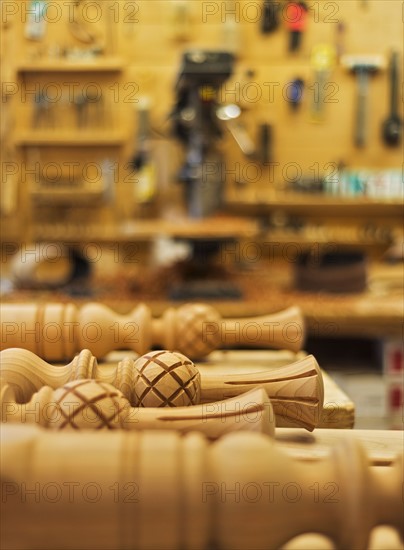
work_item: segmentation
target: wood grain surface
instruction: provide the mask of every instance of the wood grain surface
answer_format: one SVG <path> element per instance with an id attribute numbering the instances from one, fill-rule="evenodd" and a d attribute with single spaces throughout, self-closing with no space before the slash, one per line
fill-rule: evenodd
<path id="1" fill-rule="evenodd" d="M 402 336 L 403 300 L 403 264 L 392 265 L 371 262 L 369 266 L 368 290 L 353 294 L 335 294 L 323 292 L 303 292 L 295 290 L 293 280 L 293 261 L 279 261 L 272 257 L 264 257 L 258 262 L 246 262 L 245 272 L 230 266 L 225 280 L 238 286 L 243 294 L 242 300 L 215 300 L 211 302 L 223 318 L 253 316 L 277 312 L 289 307 L 299 306 L 306 322 L 307 335 L 317 337 L 356 337 L 393 338 Z M 91 297 L 104 303 L 120 314 L 127 314 L 140 302 L 145 302 L 150 306 L 153 317 L 158 317 L 174 303 L 167 299 L 168 288 L 179 279 L 174 269 L 152 271 L 139 269 L 137 264 L 120 267 L 113 263 L 113 252 L 110 251 L 113 270 L 106 272 L 105 262 L 95 263 L 91 286 Z M 50 301 L 73 302 L 80 306 L 87 302 L 88 298 L 72 297 L 67 290 L 47 291 L 33 291 L 16 289 L 2 297 L 3 303 L 42 302 Z M 295 253 L 302 248 L 297 243 L 291 252 Z M 240 243 L 238 250 L 241 259 L 243 250 Z M 103 249 L 103 259 L 109 251 Z M 4 274 L 7 275 L 7 263 L 4 267 Z M 279 249 L 287 251 L 286 244 Z"/>
<path id="2" fill-rule="evenodd" d="M 203 361 L 199 361 L 195 363 L 202 376 L 243 374 L 254 372 L 267 372 L 305 358 L 305 352 L 294 353 L 288 350 L 215 350 Z M 324 403 L 318 428 L 330 428 L 334 429 L 353 428 L 355 419 L 355 410 L 354 403 L 330 377 L 322 370 L 324 385 Z M 122 352 L 114 352 L 107 355 L 104 365 L 109 365 L 117 360 L 122 359 Z"/>
<path id="3" fill-rule="evenodd" d="M 15 397 L 11 396 L 11 402 L 27 403 L 26 408 L 33 406 L 32 398 L 36 404 L 44 406 L 43 400 L 38 398 L 45 386 L 56 389 L 73 381 L 88 382 L 92 379 L 99 383 L 114 386 L 127 401 L 135 407 L 173 407 L 193 405 L 192 410 L 203 412 L 204 406 L 194 407 L 201 402 L 208 408 L 210 403 L 222 402 L 225 410 L 227 402 L 230 408 L 240 399 L 241 407 L 242 395 L 254 388 L 264 390 L 265 395 L 270 397 L 277 426 L 306 427 L 310 432 L 323 421 L 324 386 L 322 374 L 315 358 L 311 355 L 275 368 L 258 369 L 253 366 L 246 367 L 243 373 L 218 367 L 205 369 L 203 376 L 188 358 L 180 353 L 163 350 L 151 351 L 135 360 L 122 353 L 122 361 L 100 366 L 89 350 L 83 350 L 67 365 L 51 365 L 30 351 L 22 348 L 9 348 L 0 352 L 1 382 L 9 386 Z M 33 397 L 35 390 L 40 393 Z M 338 406 L 333 403 L 333 411 Z M 193 415 L 192 411 L 188 409 L 188 414 Z"/>
<path id="4" fill-rule="evenodd" d="M 1 532 L 3 547 L 22 550 L 31 548 L 52 549 L 67 545 L 72 550 L 102 548 L 106 550 L 137 548 L 141 550 L 208 549 L 212 543 L 216 549 L 261 550 L 283 548 L 301 534 L 319 533 L 327 538 L 327 544 L 321 546 L 322 536 L 310 548 L 328 548 L 328 542 L 341 549 L 367 549 L 375 527 L 387 525 L 392 526 L 384 548 L 401 548 L 391 534 L 403 537 L 404 520 L 401 490 L 403 471 L 403 455 L 397 457 L 390 466 L 372 467 L 365 450 L 358 440 L 347 436 L 331 447 L 327 455 L 315 461 L 301 461 L 287 455 L 277 442 L 262 434 L 241 432 L 230 434 L 211 444 L 200 434 L 181 435 L 174 432 L 129 432 L 121 430 L 102 432 L 54 432 L 33 426 L 19 424 L 1 426 L 2 446 L 1 474 L 7 491 L 2 499 Z M 61 487 L 71 483 L 95 486 L 103 497 L 93 500 L 61 491 Z M 125 488 L 125 483 L 135 483 L 138 497 L 127 508 L 112 489 L 117 484 Z M 42 498 L 27 503 L 27 487 L 36 484 Z M 60 488 L 57 500 L 43 497 L 43 490 Z M 268 486 L 271 481 L 276 490 L 261 495 L 257 497 L 257 488 Z M 242 495 L 237 499 L 237 486 Z M 254 488 L 254 493 L 241 491 Z"/>
<path id="5" fill-rule="evenodd" d="M 305 358 L 305 352 L 296 353 L 286 350 L 218 350 L 213 352 L 203 361 L 199 361 L 195 363 L 202 376 L 221 375 L 237 375 L 254 372 L 267 372 Z M 355 419 L 355 407 L 352 401 L 325 372 L 321 371 L 323 376 L 324 386 L 324 403 L 318 428 L 353 428 Z M 122 351 L 109 353 L 101 365 L 109 368 L 123 358 Z M 125 356 L 132 356 L 136 358 L 136 354 L 125 352 Z"/>
<path id="6" fill-rule="evenodd" d="M 295 354 L 286 350 L 280 351 L 272 351 L 254 350 L 250 351 L 228 350 L 213 352 L 205 362 L 197 362 L 196 364 L 202 376 L 207 375 L 223 375 L 231 373 L 238 374 L 253 372 L 264 372 L 292 362 L 304 357 L 304 352 Z M 324 404 L 318 426 L 320 428 L 353 428 L 355 419 L 355 407 L 352 401 L 324 371 L 322 371 L 324 386 Z"/>

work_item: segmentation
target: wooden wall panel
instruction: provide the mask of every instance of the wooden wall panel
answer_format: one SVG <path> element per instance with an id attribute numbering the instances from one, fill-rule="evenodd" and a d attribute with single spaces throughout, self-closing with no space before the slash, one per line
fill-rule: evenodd
<path id="1" fill-rule="evenodd" d="M 112 157 L 120 166 L 115 202 L 84 215 L 84 221 L 92 217 L 111 222 L 123 215 L 129 217 L 137 215 L 136 205 L 129 207 L 130 187 L 121 182 L 127 175 L 123 167 L 133 151 L 136 132 L 136 101 L 143 96 L 150 96 L 152 108 L 152 126 L 161 133 L 168 135 L 167 116 L 175 99 L 173 91 L 183 49 L 192 47 L 225 48 L 225 20 L 231 18 L 228 11 L 232 3 L 236 10 L 235 30 L 240 36 L 240 50 L 234 76 L 226 85 L 225 100 L 241 100 L 245 110 L 242 116 L 253 137 L 260 122 L 272 123 L 274 134 L 274 159 L 277 163 L 275 182 L 263 180 L 261 186 L 281 184 L 283 167 L 296 162 L 304 174 L 310 174 L 314 163 L 322 170 L 327 163 L 343 161 L 352 168 L 401 168 L 402 148 L 387 149 L 380 139 L 380 126 L 388 111 L 389 83 L 386 69 L 371 77 L 369 94 L 369 123 L 368 146 L 361 150 L 355 148 L 352 138 L 356 96 L 356 77 L 337 64 L 328 78 L 334 87 L 333 103 L 325 104 L 325 120 L 321 123 L 312 123 L 310 115 L 314 76 L 310 61 L 311 47 L 324 42 L 335 45 L 338 23 L 345 23 L 343 43 L 346 54 L 381 54 L 387 57 L 393 48 L 403 54 L 403 23 L 402 2 L 398 0 L 347 0 L 333 1 L 317 0 L 308 2 L 307 30 L 304 35 L 301 49 L 293 55 L 287 51 L 288 35 L 281 13 L 279 30 L 269 35 L 261 35 L 257 16 L 262 8 L 262 1 L 244 0 L 230 2 L 191 0 L 183 2 L 189 9 L 188 40 L 175 39 L 172 23 L 179 2 L 172 0 L 103 1 L 81 3 L 81 10 L 87 5 L 87 30 L 99 36 L 107 55 L 122 58 L 124 70 L 120 73 L 55 73 L 20 75 L 18 66 L 31 62 L 40 51 L 42 61 L 57 45 L 61 48 L 86 46 L 74 38 L 68 28 L 73 2 L 48 1 L 48 23 L 44 39 L 38 43 L 24 39 L 25 20 L 30 2 L 2 0 L 2 28 L 4 35 L 2 45 L 3 84 L 17 83 L 19 92 L 11 94 L 7 102 L 3 98 L 2 109 L 11 109 L 15 135 L 29 127 L 33 102 L 24 100 L 22 84 L 53 82 L 61 84 L 67 81 L 98 82 L 111 105 L 111 126 L 121 130 L 125 136 L 121 147 L 101 150 L 79 147 L 41 148 L 40 158 L 62 162 L 73 157 L 84 163 L 89 157 L 96 162 L 105 156 Z M 307 82 L 303 102 L 298 112 L 292 112 L 281 92 L 286 84 L 297 75 Z M 221 146 L 226 153 L 227 166 L 230 170 L 235 162 L 246 163 L 229 135 Z M 181 155 L 179 147 L 175 144 L 166 147 L 166 156 L 170 162 L 170 178 L 175 179 L 176 161 Z M 249 90 L 261 92 L 258 101 L 246 99 L 241 92 L 246 89 L 245 71 L 250 69 L 254 71 Z M 29 163 L 35 153 L 28 147 L 16 147 L 18 161 Z M 29 219 L 35 219 L 30 201 L 24 196 L 19 209 Z M 271 83 L 275 94 L 270 98 L 267 83 Z M 66 213 L 74 220 L 82 214 Z M 24 195 L 24 183 L 20 183 L 20 196 Z M 285 10 L 285 0 L 280 0 L 281 8 Z"/>

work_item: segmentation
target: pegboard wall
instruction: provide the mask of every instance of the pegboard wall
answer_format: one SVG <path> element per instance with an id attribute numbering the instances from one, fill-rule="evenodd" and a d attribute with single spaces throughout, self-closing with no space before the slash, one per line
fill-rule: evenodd
<path id="1" fill-rule="evenodd" d="M 54 224 L 64 218 L 72 223 L 100 223 L 112 225 L 140 214 L 126 165 L 136 148 L 137 110 L 141 101 L 146 97 L 150 105 L 150 114 L 163 197 L 177 197 L 178 190 L 167 193 L 175 181 L 181 158 L 181 148 L 170 136 L 168 117 L 175 100 L 174 89 L 183 50 L 195 48 L 229 50 L 236 54 L 235 73 L 225 84 L 220 95 L 223 102 L 238 103 L 242 109 L 242 122 L 254 140 L 260 123 L 271 124 L 273 137 L 272 154 L 274 162 L 270 170 L 260 168 L 263 177 L 246 184 L 264 188 L 282 185 L 295 165 L 303 175 L 323 174 L 331 164 L 343 163 L 349 167 L 375 169 L 402 168 L 403 147 L 388 148 L 381 139 L 381 125 L 389 113 L 389 90 L 388 61 L 392 50 L 399 52 L 401 69 L 403 48 L 403 3 L 398 0 L 374 0 L 308 1 L 305 25 L 300 47 L 294 52 L 289 51 L 290 25 L 293 20 L 290 3 L 278 0 L 278 29 L 266 34 L 262 32 L 264 1 L 147 0 L 49 1 L 42 3 L 42 21 L 36 25 L 31 22 L 35 2 L 1 0 L 2 32 L 2 188 L 8 201 L 3 211 L 9 233 L 26 240 L 33 236 L 32 227 L 46 220 Z M 85 166 L 87 179 L 91 182 L 98 180 L 88 163 L 100 166 L 106 159 L 114 165 L 113 190 L 98 203 L 85 195 L 69 208 L 35 202 L 30 192 L 39 176 L 36 167 L 46 166 L 48 179 L 66 178 L 74 168 L 82 175 Z M 370 76 L 368 96 L 367 144 L 357 149 L 353 140 L 358 78 L 339 61 L 342 54 L 383 56 L 384 65 Z M 230 135 L 226 135 L 220 146 L 225 155 L 231 187 L 235 166 L 242 174 L 247 162 Z M 86 128 L 81 127 L 79 107 L 71 105 L 76 93 L 84 90 L 86 94 L 101 94 L 103 102 L 86 113 Z M 337 54 L 321 81 L 313 63 L 313 49 L 326 43 Z M 38 90 L 48 95 L 55 109 L 53 117 L 44 111 L 36 121 L 35 98 Z M 299 109 L 291 109 L 289 83 L 297 77 L 305 81 Z M 321 93 L 321 120 L 313 118 L 313 106 Z M 73 69 L 75 61 L 79 65 L 95 63 L 98 69 Z M 98 54 L 89 60 L 85 54 L 91 51 Z"/>

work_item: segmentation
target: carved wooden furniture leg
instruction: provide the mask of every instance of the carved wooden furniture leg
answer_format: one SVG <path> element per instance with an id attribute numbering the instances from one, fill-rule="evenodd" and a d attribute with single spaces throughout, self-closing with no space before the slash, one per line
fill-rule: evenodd
<path id="1" fill-rule="evenodd" d="M 83 348 L 89 348 L 99 359 L 114 349 L 129 349 L 143 355 L 153 347 L 161 347 L 167 349 L 175 349 L 194 359 L 204 357 L 215 349 L 237 345 L 245 345 L 250 347 L 281 348 L 299 352 L 304 342 L 304 322 L 299 308 L 293 307 L 271 315 L 250 318 L 232 319 L 222 319 L 217 311 L 209 305 L 197 304 L 187 304 L 176 309 L 168 308 L 160 319 L 152 319 L 150 309 L 143 304 L 136 307 L 129 315 L 123 316 L 117 314 L 102 304 L 90 303 L 79 309 L 72 304 L 3 304 L 0 309 L 1 327 L 1 349 L 16 347 L 22 347 L 31 351 L 47 360 L 60 361 L 70 357 Z"/>
<path id="2" fill-rule="evenodd" d="M 1 408 L 0 421 L 4 423 L 36 423 L 44 427 L 61 430 L 78 429 L 175 430 L 180 433 L 199 431 L 210 439 L 215 439 L 231 431 L 245 430 L 250 431 L 260 431 L 269 435 L 274 433 L 275 421 L 270 401 L 263 389 L 257 388 L 233 399 L 194 407 L 158 408 L 133 408 L 120 391 L 110 384 L 93 380 L 77 380 L 69 382 L 56 390 L 44 385 L 27 403 L 17 403 L 13 389 L 0 377 L 0 402 Z"/>
<path id="3" fill-rule="evenodd" d="M 348 438 L 332 449 L 326 459 L 302 463 L 287 457 L 272 439 L 262 434 L 244 432 L 229 434 L 210 445 L 201 434 L 180 435 L 174 432 L 131 432 L 120 430 L 109 432 L 56 432 L 26 425 L 4 425 L 2 429 L 1 479 L 2 483 L 1 544 L 5 548 L 53 550 L 61 547 L 76 550 L 100 548 L 104 550 L 138 550 L 209 549 L 265 550 L 280 548 L 296 535 L 317 532 L 329 537 L 337 549 L 366 549 L 372 528 L 381 524 L 392 525 L 404 538 L 404 519 L 402 493 L 404 459 L 401 455 L 391 467 L 370 467 L 366 456 L 358 442 Z"/>
<path id="4" fill-rule="evenodd" d="M 56 367 L 50 365 L 29 351 L 21 349 L 8 349 L 0 352 L 0 374 L 15 390 L 15 395 L 20 402 L 28 401 L 34 392 L 47 385 L 55 389 L 69 381 L 92 378 L 111 384 L 120 390 L 132 405 L 142 407 L 146 406 L 159 407 L 163 406 L 194 405 L 200 402 L 211 402 L 238 396 L 257 386 L 263 386 L 271 400 L 276 418 L 277 425 L 288 426 L 301 426 L 311 431 L 315 428 L 321 417 L 324 398 L 324 390 L 321 372 L 314 357 L 309 356 L 292 364 L 274 369 L 269 372 L 238 375 L 215 376 L 211 375 L 202 377 L 192 362 L 182 354 L 163 350 L 150 352 L 135 361 L 127 357 L 115 367 L 99 366 L 96 359 L 88 350 L 84 350 L 66 366 Z"/>
<path id="5" fill-rule="evenodd" d="M 237 396 L 249 390 L 253 387 L 263 386 L 270 398 L 276 417 L 276 423 L 283 426 L 298 425 L 312 431 L 320 420 L 324 399 L 324 389 L 322 375 L 316 360 L 313 356 L 307 356 L 297 362 L 265 372 L 231 375 L 211 375 L 201 376 L 201 402 L 211 402 Z M 138 406 L 157 406 L 176 390 L 170 375 L 173 361 L 169 359 L 172 354 L 164 351 L 153 351 L 146 354 L 135 361 L 135 366 L 139 375 L 135 381 L 134 391 L 135 395 L 134 400 Z"/>

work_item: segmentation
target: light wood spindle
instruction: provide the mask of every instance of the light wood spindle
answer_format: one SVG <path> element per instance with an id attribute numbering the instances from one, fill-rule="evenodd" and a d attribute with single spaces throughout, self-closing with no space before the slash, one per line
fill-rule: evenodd
<path id="1" fill-rule="evenodd" d="M 186 304 L 176 309 L 168 308 L 159 319 L 152 319 L 150 308 L 143 304 L 138 305 L 129 315 L 119 315 L 102 304 L 90 303 L 80 308 L 72 304 L 45 303 L 47 304 L 4 304 L 0 306 L 1 332 L 1 349 L 20 347 L 27 349 L 48 360 L 55 361 L 65 360 L 84 348 L 89 348 L 97 358 L 102 358 L 110 351 L 118 349 L 130 349 L 142 355 L 154 347 L 177 350 L 193 359 L 202 358 L 215 349 L 239 345 L 262 348 L 287 349 L 296 352 L 300 350 L 303 344 L 305 335 L 303 317 L 298 307 L 291 307 L 278 313 L 258 317 L 234 319 L 222 319 L 216 309 L 211 306 L 202 304 Z"/>
<path id="2" fill-rule="evenodd" d="M 47 385 L 55 389 L 69 381 L 93 378 L 105 383 L 111 384 L 118 388 L 132 405 L 142 407 L 185 406 L 218 401 L 236 397 L 258 386 L 262 386 L 271 400 L 278 426 L 300 426 L 312 431 L 320 420 L 324 399 L 324 389 L 321 371 L 314 357 L 308 356 L 292 364 L 258 373 L 201 376 L 194 364 L 185 356 L 179 353 L 162 350 L 150 352 L 136 360 L 126 358 L 115 367 L 98 365 L 96 358 L 88 350 L 84 350 L 67 365 L 55 367 L 47 363 L 29 351 L 22 349 L 8 349 L 0 352 L 0 374 L 5 381 L 14 388 L 16 399 L 20 402 L 28 401 L 34 392 L 40 390 L 42 386 Z"/>
<path id="3" fill-rule="evenodd" d="M 4 423 L 35 423 L 47 428 L 59 430 L 98 430 L 102 429 L 149 430 L 175 430 L 179 433 L 187 433 L 191 431 L 200 431 L 210 439 L 216 439 L 229 432 L 243 430 L 260 431 L 270 435 L 274 434 L 275 421 L 270 401 L 263 389 L 257 388 L 238 397 L 224 401 L 190 407 L 160 408 L 132 408 L 121 392 L 112 385 L 94 380 L 77 380 L 69 382 L 56 390 L 44 385 L 27 403 L 17 403 L 13 389 L 4 380 L 0 378 L 0 399 L 1 411 L 0 420 Z"/>
<path id="4" fill-rule="evenodd" d="M 282 547 L 293 537 L 306 533 L 321 533 L 330 539 L 337 549 L 367 549 L 371 529 L 381 524 L 391 525 L 404 538 L 404 515 L 402 495 L 403 471 L 402 454 L 391 467 L 370 467 L 366 455 L 358 442 L 347 437 L 323 459 L 304 463 L 292 459 L 282 452 L 274 440 L 265 435 L 247 432 L 229 434 L 211 444 L 200 434 L 181 435 L 175 432 L 131 432 L 120 430 L 109 432 L 55 432 L 28 425 L 7 425 L 2 427 L 1 479 L 2 483 L 1 544 L 5 548 L 53 550 L 62 547 L 74 550 L 127 550 L 134 547 L 138 550 L 207 549 L 268 550 Z"/>

